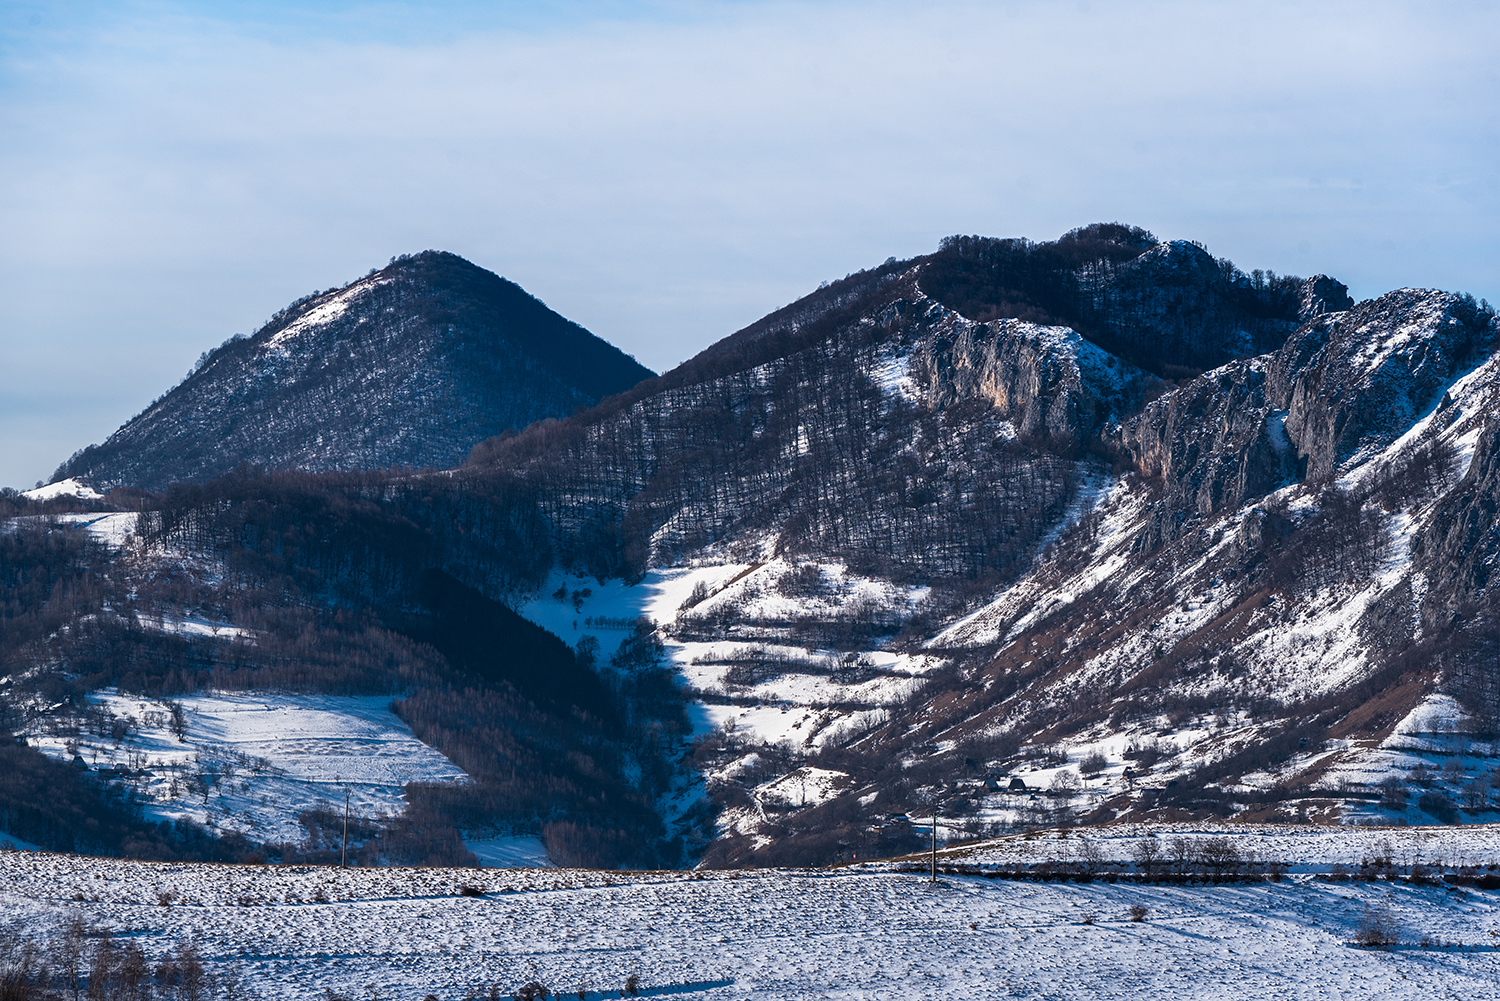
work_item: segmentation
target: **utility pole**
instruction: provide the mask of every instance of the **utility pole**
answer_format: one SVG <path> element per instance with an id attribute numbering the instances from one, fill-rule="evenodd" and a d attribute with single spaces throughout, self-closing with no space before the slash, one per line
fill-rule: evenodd
<path id="1" fill-rule="evenodd" d="M 341 869 L 346 867 L 347 851 L 347 843 L 349 810 L 350 794 L 348 786 L 346 786 L 346 805 L 343 824 L 343 835 L 341 855 Z"/>
<path id="2" fill-rule="evenodd" d="M 938 812 L 935 806 L 932 816 L 932 838 L 930 882 L 936 884 L 937 841 L 937 834 Z"/>

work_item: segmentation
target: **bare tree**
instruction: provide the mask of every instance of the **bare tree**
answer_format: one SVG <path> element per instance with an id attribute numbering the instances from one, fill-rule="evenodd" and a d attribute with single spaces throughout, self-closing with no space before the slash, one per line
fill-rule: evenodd
<path id="1" fill-rule="evenodd" d="M 1197 854 L 1207 868 L 1213 869 L 1216 875 L 1221 876 L 1238 868 L 1242 858 L 1239 848 L 1227 837 L 1218 836 L 1202 840 L 1198 846 Z"/>
<path id="2" fill-rule="evenodd" d="M 1168 845 L 1168 853 L 1178 872 L 1185 873 L 1189 862 L 1194 858 L 1195 851 L 1193 842 L 1189 839 L 1180 836 L 1172 838 Z"/>
<path id="3" fill-rule="evenodd" d="M 1156 866 L 1163 861 L 1162 847 L 1158 839 L 1153 836 L 1146 836 L 1135 842 L 1132 848 L 1132 857 L 1138 868 L 1149 877 Z"/>
<path id="4" fill-rule="evenodd" d="M 1066 805 L 1070 803 L 1080 790 L 1080 784 L 1077 774 L 1070 769 L 1065 769 L 1057 772 L 1048 790 Z"/>

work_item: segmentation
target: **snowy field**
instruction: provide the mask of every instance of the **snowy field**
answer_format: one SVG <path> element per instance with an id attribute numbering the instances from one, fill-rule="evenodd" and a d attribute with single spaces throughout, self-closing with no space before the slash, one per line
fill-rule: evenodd
<path id="1" fill-rule="evenodd" d="M 1192 842 L 1210 838 L 1228 838 L 1246 862 L 1283 863 L 1291 874 L 1329 873 L 1337 864 L 1353 870 L 1368 860 L 1387 857 L 1404 871 L 1417 864 L 1432 867 L 1483 867 L 1500 864 L 1500 824 L 1407 827 L 1319 826 L 1308 825 L 1182 823 L 1174 824 L 1121 824 L 1095 828 L 1076 828 L 1071 831 L 1037 831 L 939 849 L 939 863 L 1016 869 L 1045 862 L 1070 863 L 1083 857 L 1085 843 L 1098 850 L 1097 858 L 1105 862 L 1131 864 L 1135 845 L 1144 837 L 1153 837 L 1164 846 L 1176 837 Z M 931 831 L 927 823 L 914 821 L 923 831 Z M 940 820 L 940 835 L 948 833 Z"/>
<path id="2" fill-rule="evenodd" d="M 174 722 L 172 703 L 127 696 L 108 689 L 91 695 L 91 704 L 103 713 L 104 733 L 84 727 L 77 733 L 36 730 L 24 734 L 31 745 L 61 760 L 80 760 L 88 768 L 117 774 L 146 800 L 146 812 L 154 819 L 188 818 L 217 828 L 241 831 L 255 840 L 300 842 L 305 834 L 297 820 L 298 813 L 321 803 L 342 806 L 347 788 L 354 813 L 368 816 L 399 814 L 405 805 L 404 785 L 411 781 L 467 781 L 465 773 L 436 750 L 422 743 L 390 709 L 389 697 L 306 696 L 271 693 L 211 693 L 179 698 L 180 722 Z M 119 738 L 106 727 L 121 723 Z"/>
<path id="3" fill-rule="evenodd" d="M 464 838 L 465 845 L 479 860 L 485 868 L 545 868 L 553 866 L 541 838 L 533 835 L 510 835 L 485 838 Z"/>
<path id="4" fill-rule="evenodd" d="M 638 976 L 644 995 L 715 999 L 1062 998 L 1493 998 L 1500 995 L 1500 893 L 1386 884 L 1331 884 L 1296 875 L 1279 883 L 1188 887 L 1010 882 L 945 876 L 935 886 L 916 876 L 848 870 L 703 873 L 557 870 L 335 869 L 152 864 L 0 851 L 0 915 L 42 935 L 76 915 L 155 956 L 193 937 L 211 974 L 231 973 L 263 998 L 320 998 L 327 987 L 352 997 L 459 999 L 486 995 L 493 984 L 505 997 L 530 980 L 597 999 Z M 1350 943 L 1368 907 L 1388 916 L 1398 942 L 1387 949 L 1363 949 Z M 1131 906 L 1148 908 L 1141 922 L 1130 920 Z M 484 891 L 481 898 L 460 895 L 465 885 Z"/>

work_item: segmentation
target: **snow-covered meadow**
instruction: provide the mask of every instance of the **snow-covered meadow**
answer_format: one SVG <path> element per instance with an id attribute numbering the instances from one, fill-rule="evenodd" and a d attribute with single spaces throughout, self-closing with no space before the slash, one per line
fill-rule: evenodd
<path id="1" fill-rule="evenodd" d="M 54 931 L 75 915 L 154 956 L 191 939 L 211 975 L 232 973 L 263 998 L 314 998 L 330 989 L 350 997 L 453 999 L 511 993 L 532 980 L 572 995 L 616 996 L 633 974 L 646 996 L 781 999 L 1172 997 L 1313 998 L 1498 997 L 1500 993 L 1500 893 L 1443 887 L 1323 882 L 1295 874 L 1280 882 L 1214 886 L 1036 883 L 944 875 L 934 886 L 920 876 L 853 869 L 637 873 L 572 870 L 349 869 L 155 864 L 0 851 L 0 913 L 38 936 Z M 1384 950 L 1351 944 L 1371 911 L 1385 916 L 1397 942 Z M 1142 921 L 1131 920 L 1131 907 L 1146 908 Z"/>
<path id="2" fill-rule="evenodd" d="M 277 693 L 204 693 L 166 702 L 130 696 L 108 689 L 91 695 L 101 726 L 57 733 L 40 725 L 24 735 L 41 752 L 114 776 L 134 789 L 151 819 L 187 818 L 219 829 L 240 831 L 258 842 L 299 842 L 304 835 L 297 814 L 321 804 L 335 804 L 341 811 L 347 789 L 352 811 L 361 816 L 396 815 L 405 807 L 405 783 L 463 781 L 468 777 L 438 751 L 422 743 L 390 708 L 390 697 L 288 695 Z"/>

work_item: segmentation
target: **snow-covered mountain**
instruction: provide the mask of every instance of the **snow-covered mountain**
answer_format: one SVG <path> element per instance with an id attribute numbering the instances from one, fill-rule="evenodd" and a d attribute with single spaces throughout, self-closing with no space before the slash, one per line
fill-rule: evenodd
<path id="1" fill-rule="evenodd" d="M 16 512 L 15 543 L 52 576 L 14 577 L 20 639 L 5 646 L 5 691 L 15 730 L 38 734 L 82 713 L 86 689 L 180 691 L 209 686 L 398 695 L 401 720 L 474 780 L 407 787 L 425 824 L 451 823 L 467 836 L 538 837 L 554 859 L 603 864 L 804 864 L 909 851 L 934 808 L 970 837 L 1074 821 L 1206 818 L 1431 823 L 1496 816 L 1500 617 L 1489 586 L 1500 551 L 1499 325 L 1490 307 L 1462 294 L 1405 288 L 1357 305 L 1335 279 L 1246 274 L 1199 246 L 1108 223 L 1046 243 L 953 237 L 934 255 L 886 264 L 833 283 L 597 406 L 478 443 L 463 466 L 437 475 L 230 478 L 144 504 L 140 514 L 79 514 L 107 554 Z M 196 618 L 247 630 L 254 642 L 178 635 L 169 657 L 156 623 Z"/>
<path id="2" fill-rule="evenodd" d="M 124 485 L 160 489 L 175 481 L 204 481 L 247 463 L 267 469 L 338 470 L 453 467 L 480 439 L 548 417 L 560 417 L 634 385 L 653 374 L 622 352 L 560 316 L 515 285 L 452 254 L 430 251 L 401 258 L 357 281 L 295 301 L 249 338 L 234 338 L 204 357 L 189 377 L 101 443 L 83 450 L 61 466 L 55 479 L 75 478 L 100 489 Z"/>
<path id="3" fill-rule="evenodd" d="M 793 308 L 777 350 L 757 357 L 755 339 L 737 346 L 740 363 L 547 429 L 475 450 L 476 462 L 519 468 L 562 488 L 554 517 L 591 536 L 618 525 L 624 573 L 680 567 L 705 585 L 653 621 L 717 728 L 698 754 L 708 788 L 721 807 L 714 862 L 807 860 L 878 845 L 897 818 L 939 805 L 977 834 L 1014 825 L 1166 814 L 1421 821 L 1490 816 L 1496 805 L 1494 627 L 1484 587 L 1496 557 L 1491 456 L 1497 326 L 1494 313 L 1465 295 L 1406 289 L 1357 305 L 1334 279 L 1245 279 L 1277 293 L 1256 302 L 1290 311 L 1261 321 L 1239 343 L 1271 348 L 1194 375 L 1166 367 L 1116 336 L 1145 370 L 1063 325 L 979 316 L 988 310 L 951 295 L 953 261 L 922 260 L 854 277 Z M 1201 286 L 1162 284 L 1141 298 L 1160 308 L 1153 341 L 1191 344 Z M 1141 255 L 1153 261 L 1213 261 L 1194 244 L 1163 244 Z M 1121 263 L 1119 282 L 1134 282 L 1140 265 Z M 1003 791 L 1019 776 L 1025 795 Z"/>

